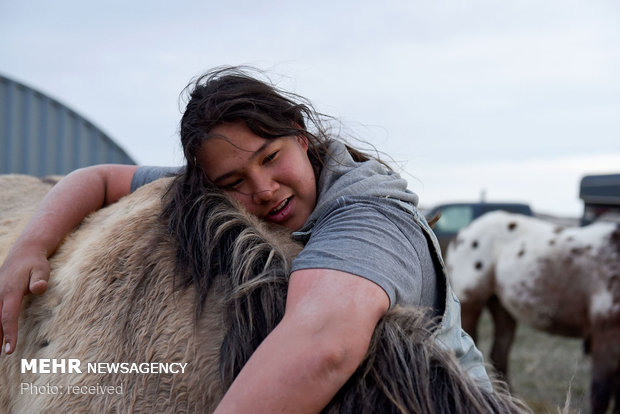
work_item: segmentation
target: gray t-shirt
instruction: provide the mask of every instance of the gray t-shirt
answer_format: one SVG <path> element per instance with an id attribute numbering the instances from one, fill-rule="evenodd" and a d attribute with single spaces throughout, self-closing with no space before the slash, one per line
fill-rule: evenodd
<path id="1" fill-rule="evenodd" d="M 437 307 L 437 276 L 427 240 L 421 229 L 401 203 L 417 204 L 417 196 L 407 190 L 407 181 L 377 161 L 355 162 L 341 142 L 333 141 L 329 147 L 329 154 L 319 178 L 317 206 L 303 227 L 292 236 L 306 243 L 304 248 L 293 262 L 292 270 L 315 268 L 325 268 L 343 271 L 363 277 L 376 283 L 388 294 L 391 308 L 395 305 L 410 305 L 434 308 L 435 312 L 442 312 Z"/>
<path id="2" fill-rule="evenodd" d="M 135 172 L 132 179 L 130 187 L 130 191 L 133 192 L 140 187 L 153 181 L 157 179 L 169 176 L 173 176 L 182 171 L 183 167 L 168 167 L 146 166 L 140 166 Z"/>

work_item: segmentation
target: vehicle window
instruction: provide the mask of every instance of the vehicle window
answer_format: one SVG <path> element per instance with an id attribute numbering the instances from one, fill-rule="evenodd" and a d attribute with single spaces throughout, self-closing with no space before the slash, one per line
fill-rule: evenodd
<path id="1" fill-rule="evenodd" d="M 468 225 L 473 219 L 473 210 L 471 206 L 451 206 L 442 208 L 440 218 L 435 225 L 435 230 L 446 232 L 457 232 L 462 228 Z"/>

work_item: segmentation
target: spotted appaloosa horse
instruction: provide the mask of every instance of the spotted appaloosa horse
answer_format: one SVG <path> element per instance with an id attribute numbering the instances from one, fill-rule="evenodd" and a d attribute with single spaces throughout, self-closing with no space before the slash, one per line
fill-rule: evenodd
<path id="1" fill-rule="evenodd" d="M 461 302 L 463 328 L 475 338 L 477 322 L 485 305 L 491 311 L 495 327 L 495 335 L 491 355 L 492 362 L 500 374 L 507 375 L 508 353 L 513 340 L 517 321 L 525 323 L 548 333 L 585 339 L 592 357 L 591 404 L 593 413 L 603 413 L 615 395 L 614 413 L 620 412 L 620 225 L 611 223 L 598 223 L 579 228 L 564 228 L 535 218 L 498 211 L 486 214 L 473 222 L 459 233 L 447 250 L 446 259 L 452 285 Z"/>

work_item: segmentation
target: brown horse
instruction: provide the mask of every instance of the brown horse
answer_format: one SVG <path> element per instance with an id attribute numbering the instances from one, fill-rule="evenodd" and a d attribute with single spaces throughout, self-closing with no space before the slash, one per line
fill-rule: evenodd
<path id="1" fill-rule="evenodd" d="M 197 201 L 200 210 L 195 223 L 207 237 L 200 253 L 207 283 L 182 284 L 175 265 L 176 245 L 161 214 L 162 200 L 171 181 L 163 178 L 91 215 L 66 240 L 52 260 L 49 290 L 44 295 L 27 298 L 20 320 L 20 343 L 12 355 L 0 357 L 0 413 L 56 412 L 211 412 L 261 340 L 273 329 L 283 315 L 287 289 L 289 263 L 300 249 L 282 229 L 271 228 L 242 210 L 221 194 L 205 192 Z M 378 324 L 365 361 L 330 403 L 324 412 L 357 413 L 447 413 L 528 412 L 500 384 L 492 393 L 466 375 L 453 356 L 433 340 L 433 325 L 420 310 L 399 308 L 389 312 Z M 0 217 L 10 228 L 2 234 L 12 239 L 20 227 Z M 17 210 L 8 215 L 22 216 Z"/>
<path id="2" fill-rule="evenodd" d="M 461 301 L 463 328 L 475 338 L 477 322 L 484 307 L 488 307 L 494 320 L 495 330 L 491 359 L 498 372 L 506 376 L 508 372 L 508 355 L 514 336 L 517 320 L 538 329 L 553 334 L 584 338 L 592 358 L 591 400 L 592 414 L 605 413 L 612 396 L 615 400 L 614 413 L 620 412 L 620 226 L 612 223 L 599 223 L 581 228 L 563 228 L 534 218 L 502 212 L 493 212 L 482 216 L 460 232 L 448 249 L 446 261 L 453 289 Z"/>

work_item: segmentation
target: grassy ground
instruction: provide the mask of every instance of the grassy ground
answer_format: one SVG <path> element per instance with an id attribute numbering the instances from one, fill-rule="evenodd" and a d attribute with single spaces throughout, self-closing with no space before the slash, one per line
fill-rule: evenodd
<path id="1" fill-rule="evenodd" d="M 518 325 L 516 336 L 510 356 L 509 373 L 512 391 L 529 405 L 535 413 L 558 413 L 558 407 L 564 407 L 566 399 L 570 388 L 570 413 L 589 413 L 590 358 L 583 354 L 583 340 L 548 335 L 530 328 L 524 325 Z M 478 346 L 484 354 L 487 362 L 491 346 L 492 326 L 490 317 L 485 310 L 479 326 L 479 335 Z"/>

